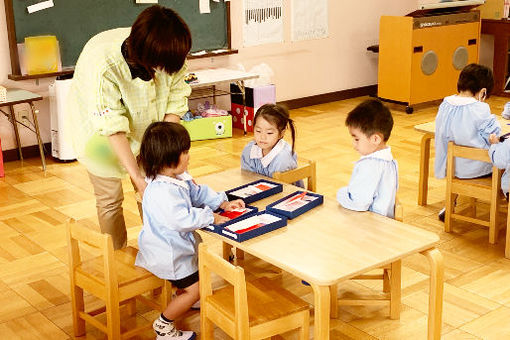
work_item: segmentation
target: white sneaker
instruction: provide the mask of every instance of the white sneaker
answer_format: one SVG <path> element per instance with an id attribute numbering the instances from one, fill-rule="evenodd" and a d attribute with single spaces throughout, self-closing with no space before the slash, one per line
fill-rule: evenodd
<path id="1" fill-rule="evenodd" d="M 174 322 L 169 322 L 165 321 L 158 317 L 153 324 L 153 328 L 157 335 L 156 340 L 192 340 L 196 338 L 195 332 L 191 331 L 183 331 L 177 330 L 173 323 Z"/>
<path id="2" fill-rule="evenodd" d="M 504 109 L 502 113 L 503 114 L 501 114 L 504 119 L 510 119 L 510 102 L 508 102 L 504 105 Z"/>

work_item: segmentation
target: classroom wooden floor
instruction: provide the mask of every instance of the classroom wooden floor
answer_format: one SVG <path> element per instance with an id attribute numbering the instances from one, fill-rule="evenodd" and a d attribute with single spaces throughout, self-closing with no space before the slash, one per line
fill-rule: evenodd
<path id="1" fill-rule="evenodd" d="M 6 177 L 0 180 L 0 339 L 72 339 L 72 328 L 65 232 L 65 220 L 70 217 L 83 220 L 92 227 L 97 226 L 94 196 L 85 169 L 76 162 L 58 163 L 49 161 L 47 173 L 41 172 L 39 159 L 35 158 L 21 162 L 5 163 Z M 495 246 L 488 244 L 488 230 L 466 223 L 455 223 L 454 232 L 449 234 L 443 232 L 443 224 L 437 220 L 437 212 L 443 206 L 445 182 L 431 178 L 428 207 L 417 206 L 420 134 L 413 129 L 414 125 L 434 120 L 437 108 L 435 104 L 417 108 L 414 114 L 408 116 L 398 106 L 391 106 L 395 121 L 395 126 L 389 142 L 400 169 L 400 200 L 404 207 L 404 222 L 437 233 L 440 237 L 440 248 L 445 260 L 445 284 L 443 326 L 443 339 L 510 339 L 510 261 L 504 258 L 504 232 Z M 296 148 L 299 155 L 317 161 L 318 191 L 334 199 L 337 188 L 348 184 L 353 164 L 360 156 L 352 149 L 350 137 L 344 125 L 344 120 L 348 111 L 365 98 L 357 98 L 294 110 L 290 113 L 297 123 L 298 136 Z M 389 307 L 341 307 L 338 320 L 331 320 L 331 339 L 426 339 L 428 284 L 427 262 L 420 254 L 404 259 L 402 273 L 402 311 L 400 320 L 389 320 Z M 236 132 L 234 138 L 192 143 L 190 171 L 195 177 L 239 166 L 241 151 L 250 138 Z M 135 242 L 141 224 L 131 184 L 125 180 L 125 212 L 130 242 Z M 300 280 L 284 273 L 278 280 L 287 288 L 311 303 L 313 299 L 312 289 L 301 284 Z M 371 293 L 376 286 L 362 282 L 349 282 L 341 286 L 340 294 L 352 296 L 363 293 Z M 199 332 L 198 313 L 192 313 L 182 323 Z M 494 97 L 489 100 L 494 113 L 500 114 L 506 99 Z M 140 308 L 137 318 L 153 320 L 158 314 Z M 86 339 L 101 339 L 103 335 L 89 326 Z M 282 335 L 281 339 L 295 339 L 297 335 L 291 333 Z M 149 330 L 142 339 L 154 339 L 153 333 Z M 85 300 L 94 305 L 99 303 L 90 296 Z M 216 338 L 228 338 L 220 331 L 216 331 Z M 247 258 L 247 267 L 258 261 Z"/>

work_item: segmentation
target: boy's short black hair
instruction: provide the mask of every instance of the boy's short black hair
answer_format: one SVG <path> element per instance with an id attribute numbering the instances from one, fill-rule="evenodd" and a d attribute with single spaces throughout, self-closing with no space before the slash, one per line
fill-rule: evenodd
<path id="1" fill-rule="evenodd" d="M 127 45 L 129 59 L 138 65 L 144 67 L 154 78 L 154 68 L 160 68 L 165 70 L 168 74 L 172 74 L 180 70 L 183 66 L 186 58 L 192 46 L 192 40 L 190 31 L 187 25 L 184 21 L 174 10 L 158 5 L 154 5 L 147 8 L 140 13 L 132 26 Z"/>
<path id="2" fill-rule="evenodd" d="M 493 73 L 491 69 L 485 66 L 473 63 L 464 67 L 459 76 L 457 87 L 458 92 L 469 91 L 474 95 L 478 93 L 481 89 L 486 88 L 487 91 L 486 96 L 487 99 L 490 95 L 494 86 L 494 80 Z"/>
<path id="3" fill-rule="evenodd" d="M 382 133 L 385 142 L 389 139 L 393 125 L 393 119 L 390 110 L 378 100 L 369 99 L 363 102 L 351 111 L 348 115 L 345 122 L 346 126 L 360 129 L 368 138 L 375 133 Z"/>
<path id="4" fill-rule="evenodd" d="M 143 136 L 138 161 L 144 169 L 146 176 L 152 179 L 158 175 L 164 167 L 176 167 L 179 162 L 180 155 L 190 149 L 191 142 L 189 134 L 185 127 L 178 123 L 168 122 L 153 122 L 146 130 Z"/>

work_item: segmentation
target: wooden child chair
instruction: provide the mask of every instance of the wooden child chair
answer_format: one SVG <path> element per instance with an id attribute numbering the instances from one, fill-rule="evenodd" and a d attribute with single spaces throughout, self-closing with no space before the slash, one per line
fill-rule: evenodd
<path id="1" fill-rule="evenodd" d="M 307 179 L 307 190 L 316 192 L 317 183 L 316 176 L 316 162 L 311 160 L 307 160 L 300 158 L 299 160 L 305 164 L 300 165 L 295 169 L 282 172 L 275 172 L 272 177 L 283 182 L 291 184 L 296 182 L 302 179 Z"/>
<path id="2" fill-rule="evenodd" d="M 506 258 L 510 259 L 510 204 L 508 204 L 507 213 L 507 225 L 506 234 L 505 253 L 505 258 Z"/>
<path id="3" fill-rule="evenodd" d="M 218 255 L 211 252 L 204 243 L 200 243 L 199 250 L 200 302 L 201 306 L 200 314 L 202 339 L 214 339 L 213 324 L 217 325 L 232 338 L 242 340 L 267 338 L 299 328 L 299 340 L 309 339 L 309 304 L 275 284 L 265 277 L 252 282 L 246 282 L 243 268 L 231 264 Z M 212 271 L 231 284 L 213 291 L 211 276 Z"/>
<path id="4" fill-rule="evenodd" d="M 130 317 L 136 314 L 136 299 L 154 309 L 162 312 L 167 306 L 172 285 L 166 280 L 162 280 L 144 269 L 134 265 L 137 250 L 131 247 L 114 251 L 111 235 L 107 234 L 102 234 L 78 224 L 73 220 L 69 220 L 67 232 L 69 257 L 69 270 L 71 285 L 71 292 L 74 336 L 81 336 L 85 335 L 85 321 L 107 334 L 109 340 L 115 340 L 131 337 L 153 327 L 151 323 L 121 333 L 120 312 L 120 305 L 126 305 Z M 105 302 L 105 306 L 93 311 L 85 312 L 83 293 L 84 289 Z M 85 261 L 80 257 L 80 244 L 85 244 L 97 249 L 100 256 Z M 161 289 L 160 302 L 152 301 L 140 294 L 153 291 L 156 289 Z M 96 315 L 106 312 L 106 324 L 96 319 Z"/>
<path id="5" fill-rule="evenodd" d="M 499 210 L 507 203 L 500 190 L 501 178 L 502 171 L 493 165 L 492 170 L 492 176 L 488 177 L 471 179 L 460 179 L 455 177 L 455 157 L 460 157 L 468 159 L 491 163 L 488 153 L 486 149 L 482 149 L 457 145 L 449 141 L 448 146 L 446 173 L 447 182 L 446 187 L 445 222 L 445 232 L 451 232 L 452 228 L 452 220 L 455 219 L 478 224 L 489 228 L 489 243 L 494 244 L 497 240 L 498 236 Z M 455 202 L 457 194 L 470 197 L 470 204 L 471 216 L 462 214 L 464 211 L 455 212 Z M 489 221 L 476 217 L 476 200 L 482 200 L 490 203 Z"/>
<path id="6" fill-rule="evenodd" d="M 401 299 L 401 262 L 400 260 L 380 268 L 383 271 L 379 274 L 362 274 L 352 278 L 352 280 L 383 280 L 383 294 L 374 298 L 346 299 L 338 299 L 337 297 L 338 285 L 330 286 L 332 306 L 331 307 L 333 316 L 336 317 L 338 313 L 338 305 L 373 305 L 390 303 L 390 319 L 400 319 Z M 397 196 L 395 202 L 394 215 L 394 219 L 400 222 L 403 222 L 403 208 Z"/>

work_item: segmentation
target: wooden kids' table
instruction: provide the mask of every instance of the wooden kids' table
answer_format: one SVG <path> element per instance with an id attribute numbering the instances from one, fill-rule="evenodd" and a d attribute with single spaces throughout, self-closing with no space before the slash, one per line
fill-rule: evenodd
<path id="1" fill-rule="evenodd" d="M 435 134 L 435 121 L 425 123 L 414 126 L 414 129 L 425 134 L 421 138 L 420 155 L 420 164 L 419 183 L 418 204 L 425 207 L 427 204 L 429 171 L 430 155 L 430 143 Z M 504 119 L 500 116 L 496 116 L 501 126 L 501 134 L 510 133 L 510 126 L 508 125 L 510 121 Z"/>
<path id="2" fill-rule="evenodd" d="M 8 106 L 10 110 L 10 117 L 4 113 L 12 124 L 15 134 L 20 160 L 23 161 L 23 159 L 21 143 L 17 124 L 21 123 L 16 120 L 15 112 L 13 106 L 17 104 L 27 103 L 29 104 L 33 122 L 34 130 L 31 130 L 36 134 L 42 165 L 42 170 L 46 171 L 46 165 L 42 141 L 39 128 L 37 116 L 38 112 L 33 103 L 35 101 L 42 100 L 44 97 L 26 90 L 21 89 L 7 88 L 7 100 L 4 102 L 0 102 L 0 107 Z M 31 127 L 25 125 L 27 128 Z"/>
<path id="3" fill-rule="evenodd" d="M 329 327 L 330 315 L 336 317 L 336 291 L 330 291 L 330 287 L 370 270 L 399 261 L 406 256 L 418 253 L 425 255 L 429 261 L 431 271 L 428 326 L 428 339 L 440 339 L 442 314 L 443 278 L 444 271 L 442 255 L 436 247 L 439 237 L 434 233 L 369 212 L 355 212 L 344 209 L 333 199 L 325 197 L 324 204 L 288 222 L 285 227 L 240 243 L 206 231 L 198 231 L 203 235 L 211 236 L 251 254 L 286 271 L 311 284 L 314 292 L 315 325 L 314 332 L 314 339 L 329 339 Z M 238 169 L 234 169 L 196 178 L 197 182 L 207 184 L 216 190 L 225 190 L 265 177 Z M 283 192 L 251 204 L 262 210 L 270 203 L 301 188 L 285 184 Z"/>

